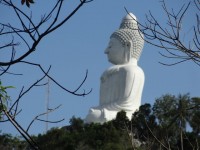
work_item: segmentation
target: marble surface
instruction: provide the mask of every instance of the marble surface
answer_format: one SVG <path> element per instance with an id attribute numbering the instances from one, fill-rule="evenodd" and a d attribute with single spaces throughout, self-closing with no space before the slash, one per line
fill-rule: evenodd
<path id="1" fill-rule="evenodd" d="M 95 122 L 93 123 L 103 123 L 110 120 L 115 119 L 117 113 L 122 110 L 126 111 L 128 119 L 131 119 L 133 113 L 138 109 L 141 104 L 141 99 L 144 83 L 145 78 L 143 70 L 139 67 L 137 63 L 141 54 L 144 42 L 143 37 L 141 33 L 139 33 L 136 18 L 131 12 L 123 18 L 119 29 L 117 30 L 111 35 L 109 44 L 104 53 L 108 56 L 108 61 L 114 64 L 110 68 L 106 69 L 101 76 L 100 83 L 100 91 L 99 106 L 94 107 L 90 108 L 89 112 L 84 121 L 87 123 Z"/>

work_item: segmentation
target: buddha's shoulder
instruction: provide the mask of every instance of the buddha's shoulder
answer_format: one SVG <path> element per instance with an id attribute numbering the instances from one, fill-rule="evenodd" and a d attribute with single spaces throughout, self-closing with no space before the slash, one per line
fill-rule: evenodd
<path id="1" fill-rule="evenodd" d="M 131 73 L 131 74 L 134 73 L 144 74 L 143 71 L 139 66 L 135 65 L 116 65 L 114 66 L 113 66 L 109 68 L 106 70 L 105 71 L 103 74 L 104 75 L 118 74 Z"/>
<path id="2" fill-rule="evenodd" d="M 139 72 L 143 73 L 142 67 L 141 69 L 139 66 L 135 65 L 123 65 L 119 67 L 119 71 L 128 72 Z"/>
<path id="3" fill-rule="evenodd" d="M 145 77 L 145 75 L 142 69 L 143 68 L 138 67 L 140 66 L 134 65 L 128 65 L 130 66 L 126 65 L 128 66 L 124 66 L 119 69 L 120 74 L 129 78 L 129 79 L 133 79 L 134 78 L 138 80 L 138 79 L 143 81 Z"/>

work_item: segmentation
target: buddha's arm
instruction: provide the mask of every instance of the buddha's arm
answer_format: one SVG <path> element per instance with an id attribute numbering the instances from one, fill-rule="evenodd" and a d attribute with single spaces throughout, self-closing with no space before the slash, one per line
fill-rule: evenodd
<path id="1" fill-rule="evenodd" d="M 130 97 L 132 92 L 133 84 L 134 86 L 135 77 L 135 73 L 131 71 L 132 70 L 126 68 L 122 68 L 120 71 L 120 75 L 119 77 L 121 84 L 120 82 L 120 86 L 119 88 L 121 92 L 120 93 L 119 99 L 118 102 L 120 102 L 124 101 Z"/>
<path id="2" fill-rule="evenodd" d="M 118 88 L 117 86 L 119 93 L 118 97 L 113 104 L 112 102 L 111 105 L 107 108 L 114 109 L 112 108 L 119 109 L 133 109 L 130 107 L 133 107 L 135 105 L 140 105 L 141 96 L 143 88 L 144 82 L 144 74 L 142 70 L 138 67 L 134 68 L 126 67 L 128 68 L 121 68 L 119 72 L 119 79 L 120 85 Z"/>

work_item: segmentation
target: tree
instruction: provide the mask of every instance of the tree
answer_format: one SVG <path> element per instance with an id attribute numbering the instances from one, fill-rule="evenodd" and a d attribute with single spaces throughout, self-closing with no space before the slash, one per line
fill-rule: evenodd
<path id="1" fill-rule="evenodd" d="M 190 125 L 193 129 L 193 133 L 194 131 L 195 135 L 199 135 L 200 133 L 200 125 L 199 127 L 200 121 L 200 98 L 196 97 L 195 97 L 191 99 L 192 101 L 191 100 L 191 105 L 190 110 L 192 110 L 191 115 L 191 120 Z"/>
<path id="2" fill-rule="evenodd" d="M 115 127 L 121 129 L 125 129 L 127 125 L 128 127 L 129 125 L 129 120 L 127 116 L 126 117 L 126 112 L 122 110 L 123 111 L 118 112 L 116 116 L 116 119 L 113 120 Z"/>
<path id="3" fill-rule="evenodd" d="M 82 0 L 78 1 L 77 6 L 70 12 L 64 16 L 60 16 L 60 14 L 63 9 L 63 5 L 68 5 L 63 0 L 59 0 L 54 3 L 51 10 L 46 14 L 41 14 L 41 17 L 39 21 L 33 17 L 34 12 L 29 11 L 29 12 L 17 5 L 17 1 L 13 2 L 12 0 L 0 0 L 0 7 L 4 7 L 9 8 L 18 20 L 18 23 L 6 22 L 0 21 L 0 39 L 5 39 L 0 42 L 0 51 L 7 54 L 3 60 L 0 60 L 0 77 L 11 75 L 15 76 L 20 75 L 24 75 L 12 72 L 11 68 L 18 64 L 22 64 L 30 66 L 33 69 L 39 69 L 41 73 L 41 77 L 34 82 L 30 84 L 28 88 L 22 87 L 22 88 L 17 98 L 12 103 L 10 107 L 6 106 L 5 97 L 7 101 L 8 95 L 6 89 L 8 87 L 0 85 L 1 89 L 0 90 L 0 104 L 1 108 L 0 109 L 1 117 L 4 116 L 8 118 L 0 122 L 10 121 L 15 127 L 31 146 L 35 149 L 39 149 L 39 146 L 37 144 L 28 133 L 28 131 L 33 122 L 37 120 L 40 121 L 57 122 L 62 120 L 55 121 L 51 121 L 40 119 L 39 117 L 55 110 L 60 107 L 53 109 L 48 108 L 48 111 L 38 115 L 35 117 L 28 127 L 27 130 L 22 127 L 19 122 L 17 122 L 15 118 L 20 111 L 19 108 L 19 102 L 26 94 L 31 92 L 32 89 L 37 87 L 46 85 L 45 78 L 48 77 L 52 82 L 65 91 L 73 95 L 78 96 L 84 96 L 90 93 L 92 91 L 84 92 L 79 92 L 87 78 L 87 71 L 83 80 L 78 87 L 74 90 L 70 90 L 66 88 L 56 81 L 56 79 L 49 75 L 49 73 L 51 66 L 47 69 L 43 68 L 43 64 L 39 64 L 30 60 L 30 56 L 37 51 L 40 44 L 42 40 L 58 29 L 62 26 L 82 7 L 87 3 L 94 1 L 92 0 Z M 26 5 L 29 7 L 33 0 L 21 0 L 22 5 L 26 2 Z"/>
<path id="4" fill-rule="evenodd" d="M 74 117 L 70 118 L 70 125 L 60 128 L 51 128 L 48 132 L 32 137 L 38 144 L 41 149 L 68 149 L 87 150 L 98 149 L 96 150 L 105 149 L 110 149 L 143 150 L 149 149 L 172 150 L 179 150 L 184 148 L 184 150 L 189 149 L 194 150 L 199 149 L 200 136 L 193 131 L 184 131 L 184 129 L 181 130 L 181 126 L 180 122 L 183 117 L 178 117 L 181 118 L 173 122 L 173 119 L 177 117 L 175 116 L 181 114 L 183 115 L 185 111 L 189 111 L 193 117 L 198 108 L 197 106 L 199 98 L 193 98 L 189 99 L 191 106 L 187 109 L 182 109 L 185 108 L 185 102 L 178 102 L 180 101 L 184 101 L 189 98 L 187 94 L 179 96 L 168 95 L 164 95 L 157 99 L 153 107 L 149 104 L 141 105 L 139 110 L 133 114 L 133 117 L 131 121 L 127 120 L 125 113 L 123 111 L 118 113 L 118 118 L 103 124 L 94 123 L 88 124 L 84 124 L 82 119 Z M 13 137 L 10 135 L 2 134 L 4 135 L 0 135 L 0 147 L 5 148 L 13 148 L 14 144 L 16 149 L 19 147 L 28 149 L 27 144 L 18 137 Z M 175 100 L 175 108 L 170 106 L 170 109 L 166 109 L 166 112 L 160 110 L 166 108 L 164 106 L 169 106 L 170 102 L 173 104 Z M 125 122 L 130 125 L 127 130 L 123 127 Z M 181 132 L 182 132 L 183 139 L 180 138 Z M 130 143 L 130 135 L 132 135 L 132 140 Z M 176 113 L 171 109 L 176 109 Z M 172 111 L 174 115 L 169 112 Z M 156 106 L 160 105 L 161 108 Z M 129 131 L 127 135 L 126 131 Z"/>
<path id="5" fill-rule="evenodd" d="M 156 117 L 157 117 L 161 127 L 168 132 L 164 132 L 167 133 L 168 140 L 173 141 L 174 144 L 179 142 L 180 140 L 180 148 L 183 150 L 184 148 L 184 138 L 186 134 L 186 124 L 193 124 L 191 119 L 193 115 L 194 111 L 195 113 L 194 105 L 191 104 L 191 99 L 188 93 L 184 95 L 180 95 L 177 97 L 176 97 L 172 95 L 165 95 L 160 98 L 156 99 L 155 104 L 154 102 L 153 110 Z M 166 135 L 163 135 L 165 136 L 161 138 L 166 138 Z"/>
<path id="6" fill-rule="evenodd" d="M 110 121 L 103 124 L 94 123 L 88 124 L 82 124 L 83 120 L 79 118 L 72 117 L 70 120 L 71 124 L 70 126 L 67 126 L 60 129 L 56 128 L 52 129 L 45 134 L 41 135 L 39 135 L 36 139 L 42 148 L 43 149 L 72 149 L 83 150 L 98 149 L 96 150 L 105 149 L 127 149 L 127 150 L 131 148 L 129 141 L 127 141 L 127 136 L 124 130 L 118 128 L 120 127 L 115 127 L 115 120 Z M 77 122 L 81 123 L 81 126 L 77 126 Z"/>
<path id="7" fill-rule="evenodd" d="M 199 140 L 200 138 L 198 132 L 198 119 L 194 112 L 199 111 L 199 98 L 190 98 L 189 94 L 186 94 L 177 96 L 166 94 L 156 99 L 156 100 L 152 108 L 150 104 L 145 104 L 140 106 L 139 110 L 134 113 L 131 121 L 132 127 L 132 133 L 136 139 L 143 143 L 140 147 L 146 146 L 144 148 L 155 149 L 165 149 L 169 150 L 174 149 L 199 149 Z M 189 123 L 194 131 L 190 132 L 186 130 L 186 125 L 189 125 Z M 197 130 L 197 133 L 193 132 Z M 193 128 L 191 124 L 195 127 Z"/>
<path id="8" fill-rule="evenodd" d="M 74 116 L 69 120 L 71 121 L 69 121 L 72 128 L 72 130 L 78 130 L 76 131 L 83 130 L 84 126 L 84 121 L 80 118 L 75 118 Z"/>
<path id="9" fill-rule="evenodd" d="M 150 148 L 152 148 L 153 144 L 154 146 L 156 145 L 154 141 L 156 140 L 153 137 L 152 133 L 159 129 L 158 128 L 156 121 L 156 118 L 153 113 L 151 105 L 147 103 L 148 104 L 141 105 L 138 111 L 137 111 L 133 114 L 131 122 L 132 126 L 132 130 L 134 137 L 134 138 L 138 139 L 142 142 L 145 142 L 145 147 Z M 153 147 L 153 149 L 157 149 L 157 147 Z"/>
<path id="10" fill-rule="evenodd" d="M 169 65 L 173 65 L 186 61 L 191 60 L 198 65 L 200 65 L 200 39 L 199 41 L 200 33 L 200 18 L 199 14 L 200 10 L 200 0 L 191 0 L 184 4 L 179 10 L 169 9 L 167 6 L 167 2 L 164 0 L 161 1 L 162 7 L 167 18 L 162 20 L 166 20 L 166 28 L 163 23 L 158 21 L 154 15 L 153 15 L 150 10 L 148 15 L 146 15 L 146 20 L 145 24 L 139 23 L 138 21 L 140 31 L 144 34 L 144 38 L 146 42 L 151 44 L 164 50 L 165 50 L 166 53 L 159 53 L 163 56 L 167 58 L 172 58 L 178 60 L 177 62 L 168 64 L 164 63 L 161 64 Z M 192 36 L 190 36 L 188 40 L 188 28 L 185 28 L 186 24 L 188 24 L 188 21 L 184 20 L 186 15 L 190 8 L 191 9 L 193 10 L 191 11 L 195 13 L 188 17 L 196 19 L 196 21 L 193 25 L 192 27 L 189 27 L 189 31 L 192 32 Z"/>
<path id="11" fill-rule="evenodd" d="M 25 142 L 19 137 L 13 137 L 12 135 L 8 134 L 0 134 L 0 149 L 4 150 L 9 149 L 14 149 L 18 150 L 23 149 L 27 146 L 26 142 Z"/>

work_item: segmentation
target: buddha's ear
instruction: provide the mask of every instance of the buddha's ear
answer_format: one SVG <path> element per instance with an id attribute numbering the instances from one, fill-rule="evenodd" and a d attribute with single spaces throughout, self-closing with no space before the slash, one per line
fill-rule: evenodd
<path id="1" fill-rule="evenodd" d="M 130 41 L 126 41 L 125 46 L 126 51 L 127 51 L 129 54 L 132 46 L 132 42 Z"/>
<path id="2" fill-rule="evenodd" d="M 129 50 L 132 46 L 132 42 L 130 41 L 126 41 L 125 45 Z"/>
<path id="3" fill-rule="evenodd" d="M 131 41 L 127 41 L 125 44 L 125 52 L 124 57 L 125 55 L 125 61 L 128 62 L 129 62 L 129 61 L 131 57 L 131 52 L 132 42 Z"/>

